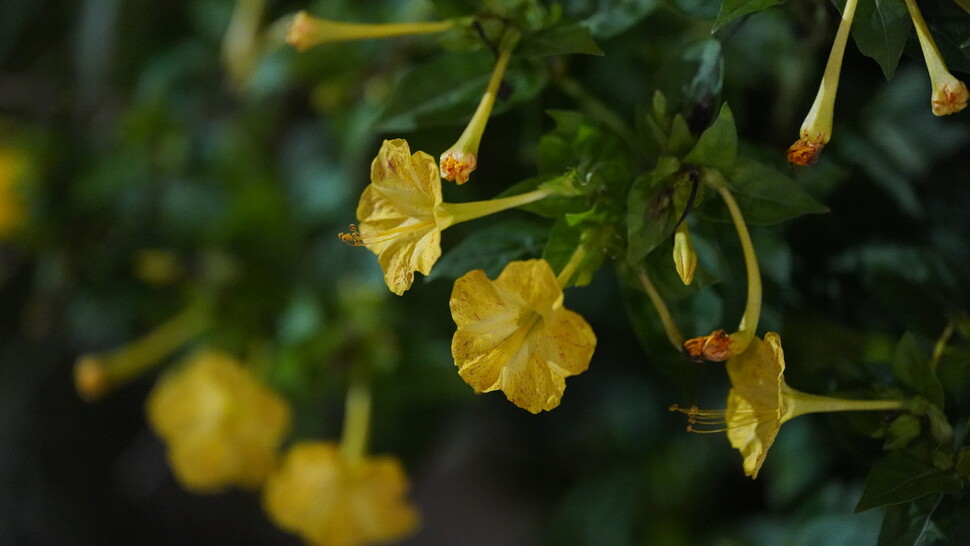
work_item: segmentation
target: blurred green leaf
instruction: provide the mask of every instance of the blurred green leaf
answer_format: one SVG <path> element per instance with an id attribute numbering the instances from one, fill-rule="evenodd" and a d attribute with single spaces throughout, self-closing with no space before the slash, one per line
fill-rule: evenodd
<path id="1" fill-rule="evenodd" d="M 855 509 L 859 512 L 882 506 L 901 503 L 920 498 L 934 493 L 959 491 L 962 482 L 954 472 L 941 470 L 929 463 L 919 459 L 904 451 L 893 451 L 875 463 L 866 478 L 864 492 Z"/>
<path id="2" fill-rule="evenodd" d="M 892 505 L 887 508 L 882 527 L 879 536 L 877 546 L 917 546 L 931 544 L 945 538 L 936 524 L 933 518 L 938 507 L 945 496 L 941 494 L 931 497 L 927 497 L 914 502 Z"/>
<path id="3" fill-rule="evenodd" d="M 481 269 L 491 278 L 495 278 L 510 261 L 533 258 L 542 252 L 548 228 L 534 222 L 510 220 L 475 231 L 443 255 L 426 279 L 430 281 L 441 278 L 452 280 L 457 279 L 472 270 Z"/>
<path id="4" fill-rule="evenodd" d="M 538 57 L 571 54 L 603 55 L 604 53 L 593 39 L 588 27 L 578 24 L 573 24 L 548 28 L 523 38 L 515 53 L 527 57 Z"/>
<path id="5" fill-rule="evenodd" d="M 673 202 L 673 187 L 678 180 L 686 179 L 686 173 L 675 177 L 680 169 L 680 164 L 675 158 L 662 158 L 654 169 L 637 178 L 632 184 L 627 201 L 627 261 L 632 264 L 636 264 L 673 233 L 674 225 L 682 212 L 674 209 Z"/>
<path id="6" fill-rule="evenodd" d="M 912 22 L 903 0 L 882 0 L 877 2 L 862 1 L 858 3 L 851 30 L 852 35 L 861 52 L 877 61 L 887 79 L 891 78 L 895 71 L 912 26 Z M 833 0 L 840 11 L 844 11 L 845 0 Z"/>
<path id="7" fill-rule="evenodd" d="M 892 361 L 892 368 L 894 374 L 900 382 L 942 409 L 944 402 L 943 387 L 930 365 L 929 359 L 923 351 L 915 337 L 907 332 L 901 339 L 896 348 Z"/>
<path id="8" fill-rule="evenodd" d="M 590 30 L 595 37 L 605 39 L 618 35 L 635 25 L 642 19 L 660 6 L 660 0 L 584 0 L 580 5 L 584 8 L 582 12 L 588 12 L 595 7 L 595 12 L 586 19 L 585 23 L 589 26 Z"/>
<path id="9" fill-rule="evenodd" d="M 720 10 L 711 32 L 715 32 L 729 22 L 744 15 L 768 8 L 780 2 L 782 0 L 723 0 Z"/>

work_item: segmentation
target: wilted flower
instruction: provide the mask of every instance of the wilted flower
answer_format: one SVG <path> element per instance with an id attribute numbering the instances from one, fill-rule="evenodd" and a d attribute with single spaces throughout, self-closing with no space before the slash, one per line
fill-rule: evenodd
<path id="1" fill-rule="evenodd" d="M 697 432 L 713 432 L 726 430 L 731 445 L 740 451 L 743 457 L 743 467 L 746 475 L 756 478 L 768 452 L 782 424 L 795 417 L 810 413 L 900 409 L 903 402 L 896 400 L 851 400 L 808 394 L 793 389 L 784 382 L 785 360 L 779 337 L 776 333 L 766 333 L 763 340 L 754 337 L 745 352 L 728 360 L 727 369 L 732 387 L 728 395 L 726 410 L 702 410 L 695 407 L 688 408 L 670 407 L 689 416 L 689 430 Z M 705 427 L 717 427 L 711 431 Z"/>
<path id="2" fill-rule="evenodd" d="M 352 546 L 399 539 L 412 533 L 419 525 L 419 516 L 407 499 L 408 481 L 399 461 L 389 456 L 347 459 L 336 445 L 322 442 L 307 442 L 294 445 L 285 456 L 281 465 L 267 480 L 263 494 L 263 504 L 271 519 L 282 528 L 298 534 L 308 542 L 328 546 Z"/>
<path id="3" fill-rule="evenodd" d="M 503 391 L 508 399 L 516 405 L 533 413 L 558 407 L 564 391 L 566 377 L 579 374 L 587 369 L 596 344 L 595 334 L 582 316 L 563 307 L 563 292 L 549 264 L 543 260 L 510 262 L 493 282 L 480 269 L 470 272 L 455 282 L 450 305 L 457 329 L 452 341 L 452 353 L 460 375 L 476 392 Z"/>
<path id="4" fill-rule="evenodd" d="M 183 367 L 162 378 L 150 394 L 146 403 L 149 423 L 167 445 L 170 464 L 178 481 L 187 489 L 198 492 L 215 492 L 230 486 L 254 488 L 261 485 L 275 465 L 278 447 L 290 424 L 290 409 L 284 399 L 259 382 L 232 357 L 217 351 L 203 350 L 194 354 Z"/>
<path id="5" fill-rule="evenodd" d="M 799 140 L 790 147 L 787 153 L 788 161 L 796 165 L 809 166 L 817 161 L 823 147 L 829 142 L 832 132 L 835 99 L 840 77 L 841 66 L 851 26 L 858 0 L 847 0 L 843 11 L 841 20 L 827 63 L 821 84 L 813 104 L 801 127 Z"/>
<path id="6" fill-rule="evenodd" d="M 970 94 L 965 84 L 949 72 L 915 1 L 916 0 L 906 0 L 907 7 L 913 21 L 931 80 L 932 91 L 931 100 L 932 113 L 937 116 L 947 115 L 963 110 L 966 106 Z"/>
<path id="7" fill-rule="evenodd" d="M 302 51 L 323 43 L 369 39 L 444 32 L 454 26 L 454 21 L 415 23 L 374 24 L 360 24 L 335 21 L 313 17 L 304 11 L 300 11 L 294 18 L 287 35 L 287 43 Z"/>
<path id="8" fill-rule="evenodd" d="M 433 157 L 421 151 L 411 154 L 408 144 L 404 139 L 385 140 L 371 167 L 371 183 L 361 195 L 356 214 L 360 222 L 359 226 L 351 226 L 351 232 L 339 234 L 342 240 L 356 246 L 365 246 L 377 255 L 388 287 L 394 293 L 400 295 L 412 286 L 415 270 L 427 276 L 441 254 L 440 232 L 452 225 L 532 202 L 551 194 L 552 190 L 542 188 L 519 195 L 485 201 L 453 204 L 442 202 L 441 184 L 438 168 Z"/>
<path id="9" fill-rule="evenodd" d="M 509 30 L 503 37 L 499 55 L 484 94 L 473 116 L 455 144 L 440 155 L 440 169 L 441 177 L 450 181 L 454 181 L 460 185 L 468 181 L 470 175 L 477 167 L 477 157 L 479 146 L 513 50 L 517 44 L 520 36 L 517 31 Z"/>

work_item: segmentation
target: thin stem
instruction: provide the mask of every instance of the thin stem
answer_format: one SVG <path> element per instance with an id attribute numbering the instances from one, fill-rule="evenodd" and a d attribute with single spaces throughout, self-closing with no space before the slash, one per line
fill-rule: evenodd
<path id="1" fill-rule="evenodd" d="M 586 255 L 585 245 L 580 244 L 575 250 L 567 263 L 557 277 L 557 282 L 560 288 L 565 288 L 568 283 L 571 279 L 582 262 Z"/>
<path id="2" fill-rule="evenodd" d="M 935 371 L 937 368 L 947 345 L 955 329 L 954 322 L 951 320 L 946 326 L 934 346 L 931 362 L 931 369 Z"/>
<path id="3" fill-rule="evenodd" d="M 682 350 L 683 342 L 683 337 L 670 312 L 666 304 L 647 274 L 643 269 L 638 272 L 638 277 L 646 293 L 650 299 L 662 322 L 668 339 L 677 351 Z"/>
<path id="4" fill-rule="evenodd" d="M 760 316 L 762 297 L 762 285 L 759 267 L 754 247 L 747 227 L 742 214 L 722 175 L 717 171 L 705 169 L 705 175 L 721 196 L 727 206 L 738 235 L 744 257 L 747 276 L 748 291 L 745 309 L 737 331 L 731 335 L 732 340 L 731 349 L 731 354 L 740 354 L 746 349 L 755 334 Z"/>
<path id="5" fill-rule="evenodd" d="M 350 373 L 345 410 L 341 450 L 347 461 L 359 461 L 366 455 L 369 438 L 372 404 L 372 394 L 369 374 L 362 363 L 356 363 Z"/>
<path id="6" fill-rule="evenodd" d="M 446 216 L 439 224 L 442 229 L 455 224 L 482 217 L 509 209 L 525 205 L 544 198 L 552 194 L 552 190 L 545 188 L 539 188 L 532 191 L 517 195 L 483 201 L 460 203 L 444 203 L 440 205 Z"/>

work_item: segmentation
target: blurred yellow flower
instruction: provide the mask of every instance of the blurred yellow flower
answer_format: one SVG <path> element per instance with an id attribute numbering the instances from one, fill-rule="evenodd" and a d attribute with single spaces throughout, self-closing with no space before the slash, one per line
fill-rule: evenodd
<path id="1" fill-rule="evenodd" d="M 456 281 L 450 302 L 451 311 L 458 328 L 452 341 L 452 353 L 460 375 L 476 392 L 503 391 L 512 403 L 533 413 L 558 407 L 565 388 L 565 377 L 579 374 L 587 369 L 596 344 L 595 334 L 582 316 L 563 307 L 563 293 L 549 264 L 543 260 L 510 262 L 495 281 L 491 281 L 482 270 L 472 271 Z"/>
<path id="2" fill-rule="evenodd" d="M 300 51 L 304 51 L 310 48 L 324 43 L 393 37 L 422 34 L 440 33 L 454 27 L 454 21 L 377 24 L 362 24 L 336 21 L 319 18 L 310 15 L 304 11 L 299 11 L 294 18 L 287 33 L 286 42 Z"/>
<path id="3" fill-rule="evenodd" d="M 204 350 L 195 353 L 183 367 L 161 379 L 150 394 L 146 403 L 149 423 L 168 446 L 168 457 L 175 476 L 184 487 L 195 492 L 215 492 L 230 486 L 254 488 L 260 486 L 276 463 L 278 446 L 290 427 L 290 409 L 285 400 L 253 378 L 234 358 L 217 351 Z"/>
<path id="4" fill-rule="evenodd" d="M 778 333 L 766 333 L 763 341 L 755 337 L 744 352 L 727 360 L 727 369 L 732 387 L 728 395 L 726 411 L 704 410 L 693 407 L 685 409 L 672 405 L 671 410 L 680 411 L 688 415 L 690 424 L 689 430 L 697 432 L 713 432 L 725 429 L 732 447 L 739 450 L 743 457 L 743 467 L 746 475 L 756 478 L 782 424 L 795 417 L 810 413 L 900 409 L 903 403 L 897 400 L 851 400 L 808 394 L 793 389 L 784 382 L 785 360 Z M 704 430 L 704 426 L 727 425 L 724 429 Z"/>
<path id="5" fill-rule="evenodd" d="M 351 233 L 340 233 L 340 239 L 354 246 L 365 246 L 377 255 L 384 274 L 385 283 L 393 293 L 400 295 L 412 286 L 415 270 L 427 276 L 441 254 L 440 233 L 449 226 L 529 203 L 547 196 L 555 191 L 552 186 L 540 188 L 526 193 L 503 198 L 467 203 L 443 203 L 439 170 L 434 158 L 424 152 L 418 151 L 412 155 L 406 139 L 385 140 L 371 167 L 371 182 L 361 196 L 356 213 L 360 222 L 359 226 L 351 225 Z"/>
<path id="6" fill-rule="evenodd" d="M 0 149 L 0 239 L 8 239 L 23 222 L 25 205 L 23 197 L 19 194 L 19 182 L 23 172 L 24 163 L 23 158 L 18 152 L 12 149 Z"/>
<path id="7" fill-rule="evenodd" d="M 346 459 L 337 445 L 321 442 L 305 442 L 293 446 L 286 455 L 279 469 L 267 479 L 263 495 L 264 508 L 274 522 L 282 528 L 298 534 L 310 543 L 329 546 L 347 546 L 382 542 L 402 538 L 413 532 L 419 524 L 419 515 L 405 497 L 409 483 L 399 461 L 389 456 Z"/>

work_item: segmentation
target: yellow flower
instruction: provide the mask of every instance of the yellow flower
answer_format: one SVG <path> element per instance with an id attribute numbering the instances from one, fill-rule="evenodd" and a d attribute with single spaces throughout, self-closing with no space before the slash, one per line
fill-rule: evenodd
<path id="1" fill-rule="evenodd" d="M 405 497 L 408 487 L 407 478 L 398 459 L 389 456 L 371 457 L 352 460 L 345 459 L 336 445 L 320 442 L 307 442 L 294 445 L 286 455 L 280 468 L 267 480 L 263 495 L 264 508 L 274 522 L 282 528 L 298 534 L 310 543 L 329 546 L 347 546 L 382 542 L 402 538 L 413 532 L 419 524 L 418 514 Z"/>
<path id="2" fill-rule="evenodd" d="M 510 262 L 496 280 L 492 281 L 480 270 L 472 271 L 456 281 L 450 302 L 451 311 L 458 328 L 452 341 L 452 353 L 460 375 L 477 393 L 501 390 L 512 403 L 533 413 L 558 407 L 565 388 L 565 377 L 579 374 L 587 369 L 596 344 L 596 338 L 591 328 L 580 315 L 563 307 L 563 293 L 549 264 L 543 260 Z"/>
<path id="3" fill-rule="evenodd" d="M 439 171 L 434 158 L 420 150 L 412 155 L 407 140 L 385 140 L 371 167 L 371 183 L 361 195 L 356 214 L 360 222 L 359 226 L 351 225 L 351 233 L 341 233 L 340 238 L 351 245 L 365 246 L 377 255 L 388 288 L 399 296 L 412 285 L 415 270 L 427 276 L 441 254 L 440 232 L 452 225 L 532 202 L 553 193 L 552 189 L 542 188 L 515 196 L 470 203 L 443 203 Z"/>
<path id="4" fill-rule="evenodd" d="M 421 23 L 367 24 L 359 24 L 335 21 L 313 17 L 304 11 L 300 11 L 294 18 L 287 35 L 287 42 L 301 52 L 323 43 L 358 40 L 443 32 L 454 26 L 454 21 L 429 22 Z"/>
<path id="5" fill-rule="evenodd" d="M 185 488 L 197 492 L 215 492 L 232 485 L 253 488 L 260 486 L 275 465 L 278 447 L 290 424 L 290 410 L 286 402 L 275 393 L 255 380 L 234 358 L 219 352 L 206 350 L 195 353 L 183 367 L 160 380 L 146 401 L 149 423 L 168 446 L 168 457 L 176 478 Z"/>
<path id="6" fill-rule="evenodd" d="M 25 203 L 19 192 L 19 184 L 23 171 L 24 164 L 22 155 L 14 150 L 10 149 L 0 149 L 0 239 L 8 239 L 23 222 Z"/>
<path id="7" fill-rule="evenodd" d="M 840 77 L 840 72 L 845 49 L 858 0 L 847 0 L 821 83 L 814 102 L 801 127 L 799 140 L 790 147 L 787 153 L 788 161 L 799 166 L 810 166 L 816 162 L 824 146 L 829 142 L 832 132 L 835 99 Z"/>
<path id="8" fill-rule="evenodd" d="M 671 406 L 672 410 L 688 414 L 690 424 L 688 430 L 699 432 L 713 432 L 725 430 L 732 447 L 739 450 L 743 457 L 743 467 L 746 475 L 756 478 L 782 424 L 795 417 L 810 413 L 900 409 L 903 402 L 896 400 L 849 400 L 804 393 L 791 388 L 784 381 L 785 359 L 778 334 L 766 333 L 763 341 L 755 337 L 743 353 L 728 359 L 727 368 L 732 387 L 729 392 L 726 411 L 700 410 L 696 406 L 687 409 Z M 725 425 L 725 429 L 705 430 L 704 426 Z"/>

